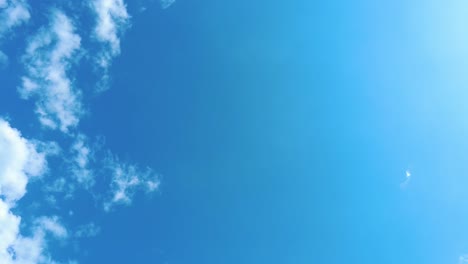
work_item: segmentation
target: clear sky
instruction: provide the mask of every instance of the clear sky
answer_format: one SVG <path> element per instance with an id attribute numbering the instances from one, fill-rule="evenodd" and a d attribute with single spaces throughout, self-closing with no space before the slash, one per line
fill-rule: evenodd
<path id="1" fill-rule="evenodd" d="M 100 264 L 104 263 L 199 264 L 278 264 L 345 263 L 457 264 L 468 263 L 468 118 L 468 2 L 460 0 L 330 1 L 293 0 L 289 1 L 155 0 L 102 0 L 68 1 L 0 0 L 0 264 Z"/>

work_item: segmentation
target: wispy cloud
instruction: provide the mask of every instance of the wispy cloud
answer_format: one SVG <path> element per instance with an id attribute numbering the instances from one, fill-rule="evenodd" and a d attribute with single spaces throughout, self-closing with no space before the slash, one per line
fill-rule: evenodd
<path id="1" fill-rule="evenodd" d="M 99 67 L 103 72 L 102 82 L 99 88 L 101 90 L 107 89 L 109 76 L 108 71 L 114 57 L 118 56 L 120 53 L 120 40 L 123 33 L 130 25 L 130 16 L 127 11 L 126 6 L 123 0 L 91 0 L 91 6 L 96 16 L 96 23 L 94 31 L 94 35 L 97 41 L 103 45 L 96 59 L 96 61 Z"/>
<path id="2" fill-rule="evenodd" d="M 173 5 L 176 1 L 177 0 L 160 0 L 161 7 L 164 9 L 166 9 Z"/>
<path id="3" fill-rule="evenodd" d="M 91 149 L 88 145 L 86 136 L 80 133 L 76 138 L 71 148 L 72 156 L 71 162 L 72 166 L 71 165 L 71 170 L 75 178 L 79 184 L 86 188 L 88 188 L 94 185 L 94 179 L 92 170 L 89 168 L 90 164 L 90 160 L 92 157 L 92 153 Z"/>
<path id="4" fill-rule="evenodd" d="M 37 219 L 36 218 L 35 225 L 37 226 L 36 229 L 40 229 L 40 230 L 49 232 L 58 238 L 65 238 L 69 235 L 68 234 L 67 230 L 61 225 L 57 216 L 52 216 L 54 217 L 41 217 Z"/>
<path id="5" fill-rule="evenodd" d="M 4 68 L 7 64 L 8 66 L 8 58 L 5 53 L 4 54 L 1 50 L 0 53 L 0 69 Z"/>
<path id="6" fill-rule="evenodd" d="M 75 237 L 80 238 L 87 238 L 96 236 L 101 232 L 101 228 L 94 223 L 88 223 L 90 224 L 83 225 L 79 227 L 75 233 Z"/>
<path id="7" fill-rule="evenodd" d="M 28 6 L 26 2 L 21 0 L 0 0 L 0 40 L 2 40 L 6 34 L 12 31 L 16 27 L 26 22 L 30 19 L 30 14 Z M 0 69 L 6 66 L 8 62 L 8 56 L 0 50 Z"/>
<path id="8" fill-rule="evenodd" d="M 22 79 L 22 84 L 19 88 L 19 92 L 24 99 L 32 98 L 36 99 L 36 112 L 42 125 L 52 129 L 58 129 L 67 134 L 70 128 L 76 127 L 83 112 L 80 100 L 81 95 L 79 91 L 73 87 L 73 81 L 68 75 L 71 66 L 78 60 L 81 38 L 75 33 L 75 29 L 71 20 L 62 12 L 58 10 L 52 10 L 50 17 L 51 22 L 48 27 L 42 28 L 29 42 L 23 60 L 27 74 Z"/>
<path id="9" fill-rule="evenodd" d="M 1 30 L 4 31 L 10 30 L 14 27 L 19 25 L 29 20 L 30 18 L 30 14 L 28 8 L 28 6 L 25 1 L 19 0 L 13 0 L 5 1 L 0 3 L 0 7 L 2 11 L 0 15 L 1 20 L 3 25 Z"/>
<path id="10" fill-rule="evenodd" d="M 142 169 L 137 166 L 121 162 L 113 155 L 109 154 L 109 155 L 106 161 L 106 168 L 111 172 L 112 176 L 110 197 L 104 204 L 105 211 L 110 211 L 112 207 L 119 204 L 126 205 L 131 204 L 136 191 L 141 190 L 148 193 L 156 191 L 159 187 L 160 183 L 159 176 L 156 174 L 149 168 Z"/>
<path id="11" fill-rule="evenodd" d="M 0 24 L 2 25 L 0 28 L 0 35 L 5 33 L 11 30 L 15 27 L 20 25 L 26 22 L 30 19 L 30 14 L 28 6 L 26 1 L 18 0 L 0 0 Z"/>
<path id="12" fill-rule="evenodd" d="M 0 263 L 13 264 L 57 264 L 49 255 L 47 251 L 47 237 L 53 237 L 59 239 L 66 238 L 68 234 L 65 228 L 62 226 L 57 217 L 41 217 L 36 220 L 33 228 L 31 229 L 33 235 L 26 237 L 18 235 L 13 244 L 7 248 L 8 255 L 4 262 Z"/>

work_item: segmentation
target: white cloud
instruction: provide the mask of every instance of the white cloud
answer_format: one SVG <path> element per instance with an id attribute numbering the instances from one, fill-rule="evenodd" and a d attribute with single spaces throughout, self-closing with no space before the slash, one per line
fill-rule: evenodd
<path id="1" fill-rule="evenodd" d="M 0 196 L 7 202 L 11 204 L 15 202 L 24 196 L 26 192 L 26 187 L 29 177 L 38 176 L 42 174 L 46 170 L 47 164 L 44 153 L 37 152 L 35 145 L 22 137 L 21 136 L 18 130 L 13 129 L 6 121 L 0 119 Z"/>
<path id="2" fill-rule="evenodd" d="M 88 188 L 95 184 L 94 183 L 93 173 L 89 167 L 90 160 L 92 157 L 92 152 L 87 142 L 87 138 L 83 134 L 79 134 L 75 139 L 75 141 L 72 146 L 71 150 L 73 157 L 71 161 L 72 165 L 71 170 L 77 182 L 86 188 Z"/>
<path id="3" fill-rule="evenodd" d="M 28 6 L 25 1 L 19 0 L 2 0 L 0 3 L 0 24 L 2 25 L 0 28 L 0 34 L 3 34 L 9 31 L 13 28 L 22 24 L 26 22 L 30 19 L 30 15 Z"/>
<path id="4" fill-rule="evenodd" d="M 11 259 L 11 255 L 9 249 L 13 244 L 16 240 L 19 232 L 20 218 L 17 216 L 13 215 L 8 204 L 7 204 L 2 200 L 0 200 L 0 227 L 1 225 L 0 232 L 0 263 L 7 263 L 8 260 Z"/>
<path id="5" fill-rule="evenodd" d="M 129 27 L 130 23 L 130 17 L 127 11 L 126 6 L 123 0 L 91 0 L 91 6 L 96 15 L 96 25 L 94 31 L 94 35 L 97 41 L 103 44 L 103 46 L 100 51 L 96 60 L 97 64 L 103 72 L 102 83 L 99 88 L 101 91 L 107 89 L 107 82 L 109 78 L 108 69 L 112 63 L 112 59 L 120 54 L 120 39 L 125 29 Z"/>
<path id="6" fill-rule="evenodd" d="M 58 10 L 53 10 L 50 16 L 51 22 L 49 26 L 41 29 L 29 42 L 23 60 L 27 74 L 22 79 L 22 86 L 18 88 L 21 95 L 25 100 L 32 97 L 36 98 L 36 112 L 42 125 L 54 129 L 59 129 L 65 133 L 77 125 L 82 114 L 82 108 L 80 100 L 81 95 L 73 86 L 73 80 L 67 75 L 72 65 L 78 60 L 80 47 L 81 38 L 75 33 L 75 29 L 71 20 L 62 12 Z"/>
<path id="7" fill-rule="evenodd" d="M 26 237 L 19 235 L 8 249 L 9 258 L 7 258 L 1 263 L 10 264 L 57 264 L 57 262 L 53 261 L 47 252 L 47 242 L 46 238 L 50 235 L 56 238 L 61 239 L 66 238 L 68 234 L 66 230 L 59 222 L 57 217 L 40 217 L 35 222 L 32 236 Z"/>
<path id="8" fill-rule="evenodd" d="M 110 48 L 110 52 L 112 56 L 117 56 L 120 52 L 120 38 L 119 36 L 122 32 L 128 25 L 130 16 L 127 11 L 123 0 L 94 0 L 92 3 L 93 8 L 96 13 L 97 17 L 97 24 L 95 28 L 95 34 L 96 38 L 100 41 L 108 44 Z"/>
<path id="9" fill-rule="evenodd" d="M 21 217 L 14 214 L 11 210 L 16 206 L 16 202 L 26 194 L 26 186 L 30 178 L 39 176 L 46 171 L 47 163 L 45 159 L 46 154 L 38 152 L 34 143 L 23 138 L 18 130 L 12 128 L 9 123 L 0 118 L 0 227 L 0 263 L 5 264 L 29 264 L 52 263 L 49 257 L 47 257 L 45 235 L 52 234 L 58 237 L 63 237 L 67 234 L 58 222 L 57 218 L 41 218 L 37 220 L 33 229 L 33 235 L 30 237 L 25 237 L 20 234 Z"/>
<path id="10" fill-rule="evenodd" d="M 158 189 L 160 183 L 158 175 L 153 172 L 150 168 L 142 169 L 134 165 L 122 163 L 115 157 L 109 154 L 109 155 L 106 161 L 106 168 L 111 171 L 112 177 L 110 198 L 104 204 L 105 211 L 110 211 L 114 205 L 121 204 L 126 205 L 131 204 L 134 195 L 136 191 L 141 190 L 148 192 L 152 192 Z"/>
<path id="11" fill-rule="evenodd" d="M 25 1 L 19 0 L 0 0 L 0 41 L 8 33 L 14 28 L 26 22 L 30 19 L 30 15 L 28 6 Z M 0 50 L 0 68 L 5 67 L 8 62 L 8 57 Z"/>
<path id="12" fill-rule="evenodd" d="M 36 225 L 38 230 L 45 231 L 49 232 L 49 233 L 58 238 L 65 238 L 69 235 L 67 231 L 60 223 L 57 216 L 52 216 L 54 217 L 41 217 L 37 219 L 36 220 Z"/>
<path id="13" fill-rule="evenodd" d="M 166 9 L 173 5 L 176 1 L 177 0 L 160 0 L 161 7 L 164 9 Z"/>

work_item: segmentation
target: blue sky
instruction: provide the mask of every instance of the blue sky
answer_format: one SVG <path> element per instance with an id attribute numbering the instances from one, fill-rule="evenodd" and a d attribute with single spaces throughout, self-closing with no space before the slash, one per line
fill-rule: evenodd
<path id="1" fill-rule="evenodd" d="M 368 0 L 352 1 L 205 1 L 107 0 L 65 1 L 0 0 L 0 264 L 150 263 L 177 264 L 246 263 L 428 263 L 468 263 L 468 238 L 467 149 L 468 25 L 468 4 L 461 0 L 376 2 Z"/>

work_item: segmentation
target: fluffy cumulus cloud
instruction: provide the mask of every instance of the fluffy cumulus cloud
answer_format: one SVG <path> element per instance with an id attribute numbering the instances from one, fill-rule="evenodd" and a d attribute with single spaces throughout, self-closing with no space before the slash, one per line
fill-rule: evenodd
<path id="1" fill-rule="evenodd" d="M 112 62 L 113 58 L 120 54 L 120 42 L 121 36 L 129 24 L 130 17 L 127 11 L 126 6 L 123 0 L 91 0 L 91 6 L 93 11 L 96 15 L 96 24 L 94 30 L 94 35 L 96 40 L 103 45 L 103 46 L 100 52 L 97 56 L 96 61 L 103 73 L 102 85 L 101 83 L 100 87 L 101 90 L 107 89 L 107 82 L 109 77 L 108 70 Z"/>
<path id="2" fill-rule="evenodd" d="M 133 197 L 136 191 L 141 190 L 148 192 L 148 193 L 156 191 L 159 187 L 160 183 L 158 175 L 149 168 L 142 169 L 134 165 L 121 162 L 115 157 L 109 154 L 106 161 L 106 166 L 108 170 L 110 170 L 112 177 L 110 198 L 104 203 L 104 209 L 109 212 L 114 206 L 120 204 L 127 205 L 132 203 Z"/>
<path id="3" fill-rule="evenodd" d="M 10 247 L 16 242 L 18 235 L 19 231 L 20 219 L 19 217 L 14 215 L 10 210 L 11 208 L 2 200 L 0 200 L 0 226 L 3 228 L 0 228 L 0 263 L 7 263 L 11 262 L 11 257 L 12 259 Z"/>
<path id="4" fill-rule="evenodd" d="M 26 191 L 26 186 L 30 177 L 39 176 L 46 170 L 47 164 L 44 153 L 38 153 L 34 144 L 21 137 L 20 133 L 9 125 L 9 123 L 2 119 L 0 119 L 0 197 L 9 204 L 13 204 L 25 195 Z"/>
<path id="5" fill-rule="evenodd" d="M 38 152 L 34 143 L 23 138 L 18 130 L 12 128 L 7 121 L 0 119 L 0 227 L 0 263 L 5 264 L 24 264 L 53 263 L 47 256 L 45 239 L 48 234 L 58 237 L 64 237 L 68 234 L 58 221 L 58 218 L 50 218 L 42 217 L 36 220 L 32 232 L 33 235 L 29 237 L 21 236 L 20 231 L 21 217 L 13 213 L 12 210 L 20 199 L 26 194 L 26 187 L 30 179 L 41 175 L 46 171 L 47 163 L 45 158 L 46 154 Z"/>
<path id="6" fill-rule="evenodd" d="M 71 66 L 77 61 L 79 53 L 81 38 L 75 33 L 75 29 L 71 20 L 62 12 L 58 10 L 53 10 L 50 16 L 51 21 L 49 26 L 41 29 L 29 42 L 23 59 L 27 75 L 22 78 L 22 84 L 19 88 L 19 92 L 24 99 L 32 98 L 36 99 L 36 112 L 42 125 L 52 129 L 58 129 L 63 132 L 67 132 L 78 124 L 82 111 L 79 91 L 73 87 L 73 81 L 68 75 Z"/>

